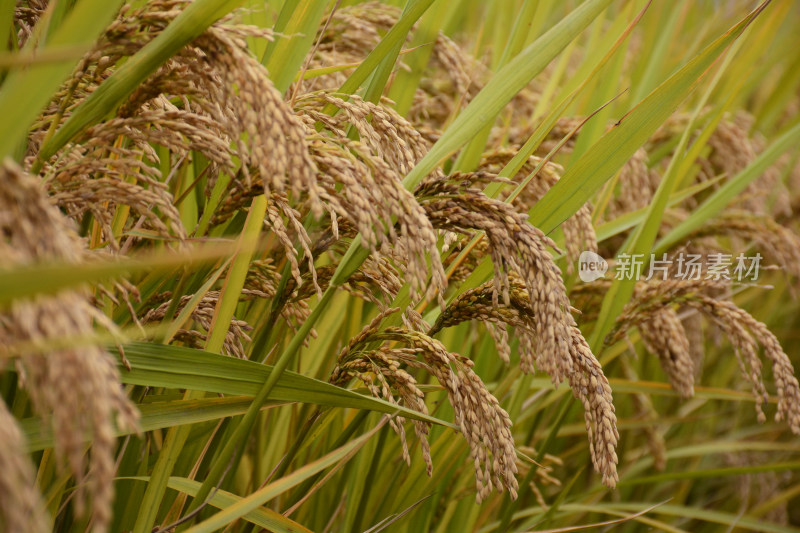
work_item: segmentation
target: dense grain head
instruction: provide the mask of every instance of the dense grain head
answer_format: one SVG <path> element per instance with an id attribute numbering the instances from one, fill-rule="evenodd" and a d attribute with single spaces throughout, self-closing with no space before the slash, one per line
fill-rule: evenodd
<path id="1" fill-rule="evenodd" d="M 122 391 L 116 366 L 110 354 L 98 347 L 86 346 L 41 352 L 37 350 L 24 352 L 17 362 L 20 376 L 38 412 L 51 420 L 58 454 L 67 461 L 78 482 L 77 508 L 80 513 L 86 492 L 93 497 L 92 516 L 96 531 L 105 531 L 109 525 L 115 471 L 114 456 L 114 418 L 120 428 L 135 428 L 139 415 Z M 6 162 L 0 171 L 0 256 L 7 266 L 46 261 L 79 262 L 83 245 L 73 233 L 68 221 L 47 199 L 38 179 L 24 173 L 12 163 Z M 15 301 L 0 317 L 0 345 L 9 346 L 23 342 L 41 343 L 58 339 L 90 337 L 93 331 L 92 320 L 96 315 L 83 291 L 69 290 L 53 296 L 39 296 L 33 299 Z M 86 464 L 84 440 L 87 434 L 93 443 Z"/>
<path id="2" fill-rule="evenodd" d="M 417 187 L 416 195 L 436 228 L 468 234 L 479 229 L 485 233 L 495 270 L 493 283 L 492 304 L 496 306 L 501 295 L 505 307 L 511 303 L 509 273 L 520 279 L 529 297 L 531 310 L 537 318 L 535 326 L 538 353 L 545 354 L 538 363 L 555 378 L 560 379 L 564 376 L 556 371 L 559 361 L 569 361 L 571 328 L 574 324 L 560 271 L 546 248 L 556 248 L 554 243 L 539 230 L 528 223 L 525 215 L 516 212 L 509 204 L 489 198 L 478 188 L 472 185 L 471 179 L 486 179 L 485 174 L 471 175 L 467 174 L 429 180 Z"/>
<path id="3" fill-rule="evenodd" d="M 85 212 L 90 212 L 102 228 L 104 239 L 113 250 L 118 250 L 120 245 L 112 227 L 112 223 L 117 206 L 129 206 L 141 216 L 143 223 L 138 226 L 152 230 L 169 241 L 173 239 L 184 240 L 187 235 L 171 197 L 168 192 L 159 187 L 148 189 L 141 186 L 116 179 L 106 178 L 76 180 L 68 182 L 51 182 L 50 190 L 53 200 L 73 217 L 79 219 Z M 168 220 L 168 225 L 163 222 L 154 209 L 159 209 Z M 84 176 L 92 175 L 84 170 L 80 172 Z"/>
<path id="4" fill-rule="evenodd" d="M 775 261 L 779 264 L 783 271 L 796 278 L 800 278 L 800 236 L 788 227 L 780 224 L 770 217 L 737 210 L 730 210 L 713 219 L 688 236 L 686 240 L 699 239 L 710 237 L 725 237 L 733 239 L 739 246 L 731 247 L 736 250 L 746 249 L 751 243 L 755 243 L 759 250 L 764 252 L 768 259 Z M 733 259 L 736 266 L 736 255 Z"/>
<path id="5" fill-rule="evenodd" d="M 330 382 L 343 387 L 354 377 L 363 383 L 373 396 L 395 403 L 424 414 L 428 413 L 424 393 L 418 388 L 416 379 L 401 366 L 411 369 L 424 368 L 418 361 L 416 350 L 408 348 L 393 348 L 385 345 L 376 349 L 364 350 L 362 345 L 377 333 L 382 320 L 388 315 L 398 312 L 399 308 L 388 308 L 379 314 L 356 336 L 351 339 L 346 347 L 341 350 L 337 359 L 338 363 L 331 375 Z M 432 475 L 433 467 L 428 440 L 429 424 L 416 420 L 414 424 L 415 432 L 419 440 L 428 475 Z M 390 418 L 390 424 L 400 438 L 404 460 L 409 464 L 411 459 L 404 428 L 405 418 L 400 416 Z"/>
<path id="6" fill-rule="evenodd" d="M 572 273 L 582 251 L 591 251 L 596 253 L 598 249 L 597 240 L 592 219 L 592 205 L 588 202 L 577 210 L 575 214 L 566 220 L 562 224 L 568 261 L 567 268 L 568 273 Z M 541 199 L 560 178 L 563 170 L 560 166 L 547 161 L 528 182 L 519 195 L 513 200 L 512 204 L 520 213 L 526 213 Z M 509 148 L 496 150 L 484 154 L 479 169 L 497 173 L 516 155 L 519 147 L 515 149 Z M 528 179 L 531 175 L 542 162 L 541 158 L 531 155 L 512 179 L 516 184 Z M 503 198 L 507 199 L 512 190 L 508 190 Z"/>
<path id="7" fill-rule="evenodd" d="M 668 308 L 654 314 L 640 325 L 639 329 L 645 346 L 649 351 L 657 356 L 673 387 L 682 397 L 687 398 L 694 395 L 694 379 L 695 375 L 694 364 L 690 352 L 689 341 L 677 312 L 673 309 Z"/>
<path id="8" fill-rule="evenodd" d="M 707 153 L 697 159 L 699 170 L 694 178 L 697 183 L 721 177 L 731 179 L 744 169 L 763 151 L 765 144 L 763 139 L 756 133 L 752 131 L 753 117 L 740 110 L 733 117 L 727 116 L 720 122 L 708 138 L 707 144 L 708 148 Z M 781 176 L 780 165 L 776 164 L 769 167 L 750 183 L 744 191 L 731 201 L 731 206 L 758 215 L 785 215 L 791 212 L 790 197 Z M 685 112 L 675 114 L 665 122 L 646 144 L 645 149 L 649 151 L 660 151 L 685 130 L 692 116 Z M 653 169 L 658 175 L 671 158 L 665 156 Z M 696 206 L 696 199 L 690 198 L 683 203 L 688 207 Z M 700 132 L 699 128 L 693 135 L 697 136 Z"/>
<path id="9" fill-rule="evenodd" d="M 555 383 L 566 379 L 573 393 L 583 404 L 593 463 L 607 485 L 614 486 L 618 478 L 616 470 L 617 461 L 616 448 L 619 436 L 616 426 L 616 417 L 609 384 L 600 366 L 574 322 L 570 329 L 570 349 L 565 360 L 555 359 L 549 354 L 540 352 L 537 346 L 538 317 L 533 311 L 529 294 L 519 278 L 511 276 L 508 304 L 492 302 L 494 287 L 489 283 L 464 293 L 455 299 L 439 317 L 429 333 L 433 335 L 444 328 L 453 326 L 468 320 L 475 320 L 498 325 L 503 332 L 508 324 L 512 326 L 519 341 L 520 363 L 523 372 L 533 372 L 536 366 L 550 375 Z M 505 347 L 501 345 L 499 349 L 502 356 Z"/>
<path id="10" fill-rule="evenodd" d="M 522 370 L 531 372 L 535 366 L 549 374 L 555 383 L 568 380 L 574 394 L 583 402 L 594 464 L 608 486 L 614 486 L 617 480 L 615 451 L 618 435 L 610 388 L 601 368 L 573 319 L 561 274 L 546 247 L 555 247 L 554 243 L 539 230 L 528 223 L 525 215 L 516 212 L 509 204 L 488 198 L 477 188 L 471 186 L 470 179 L 487 179 L 484 175 L 454 175 L 447 179 L 433 179 L 422 183 L 416 193 L 436 228 L 465 233 L 476 230 L 485 232 L 495 269 L 490 302 L 493 307 L 499 306 L 501 293 L 504 307 L 511 307 L 512 287 L 517 291 L 524 291 L 526 312 L 535 319 L 530 321 L 531 334 L 524 337 L 532 346 L 522 348 Z M 509 275 L 518 279 L 519 283 L 514 287 Z"/>
<path id="11" fill-rule="evenodd" d="M 302 242 L 309 242 L 295 210 L 289 208 L 285 195 L 292 194 L 293 202 L 304 201 L 317 217 L 323 213 L 317 181 L 317 170 L 306 146 L 306 129 L 271 82 L 268 73 L 247 48 L 246 37 L 269 38 L 271 31 L 230 22 L 227 16 L 161 66 L 125 102 L 116 117 L 88 129 L 77 142 L 69 144 L 44 166 L 50 187 L 60 204 L 76 217 L 89 210 L 101 226 L 106 240 L 112 247 L 118 246 L 109 224 L 118 205 L 129 206 L 142 217 L 139 226 L 149 227 L 165 237 L 183 240 L 187 234 L 167 186 L 174 173 L 198 152 L 210 162 L 205 178 L 210 192 L 220 172 L 243 178 L 247 188 L 254 180 L 272 199 L 268 222 L 279 235 L 288 224 L 295 227 Z M 178 15 L 185 1 L 153 1 L 140 9 L 125 8 L 92 51 L 84 59 L 61 97 L 61 104 L 46 110 L 43 125 L 65 116 L 105 79 L 104 71 L 122 57 L 133 54 L 153 40 Z M 34 131 L 30 164 L 47 129 Z M 161 161 L 153 145 L 168 149 L 174 161 Z M 158 168 L 170 167 L 170 176 L 161 176 Z M 287 254 L 294 256 L 294 247 L 285 240 Z M 236 181 L 232 182 L 235 190 L 242 186 Z"/>
<path id="12" fill-rule="evenodd" d="M 430 44 L 431 54 L 428 67 L 419 87 L 415 90 L 408 117 L 418 133 L 429 141 L 435 141 L 439 137 L 444 126 L 453 113 L 461 109 L 480 89 L 490 73 L 486 66 L 442 33 L 438 33 Z M 327 27 L 321 28 L 317 35 L 317 45 L 308 59 L 308 66 L 313 69 L 333 65 L 354 65 L 363 61 L 369 51 L 375 48 L 383 36 L 397 21 L 401 13 L 401 9 L 378 2 L 367 2 L 356 5 L 338 8 L 334 13 Z M 344 82 L 353 69 L 346 69 L 299 82 L 300 87 L 293 90 L 300 94 L 322 90 L 335 92 Z M 398 62 L 401 69 L 408 70 L 402 55 Z"/>
<path id="13" fill-rule="evenodd" d="M 413 296 L 420 295 L 428 283 L 428 274 L 432 273 L 432 283 L 440 295 L 444 292 L 446 283 L 437 244 L 437 235 L 423 209 L 402 183 L 406 170 L 410 170 L 424 154 L 427 145 L 406 121 L 391 111 L 358 99 L 348 102 L 330 95 L 314 94 L 298 99 L 298 109 L 309 119 L 324 124 L 324 135 L 317 135 L 311 145 L 312 156 L 322 172 L 320 180 L 324 189 L 320 196 L 336 215 L 346 220 L 360 232 L 365 246 L 405 265 Z M 323 112 L 324 104 L 333 104 L 343 110 L 332 117 Z M 346 131 L 352 125 L 359 133 L 360 140 L 351 140 Z"/>
<path id="14" fill-rule="evenodd" d="M 517 471 L 514 443 L 510 430 L 511 420 L 494 396 L 488 391 L 480 378 L 472 369 L 472 361 L 450 352 L 438 341 L 418 332 L 389 327 L 381 336 L 385 339 L 404 342 L 419 352 L 427 364 L 429 371 L 446 390 L 455 414 L 455 421 L 469 444 L 471 456 L 475 466 L 478 502 L 487 497 L 494 486 L 498 491 L 509 490 L 512 498 L 516 498 L 518 485 L 515 475 Z"/>
<path id="15" fill-rule="evenodd" d="M 15 419 L 8 410 L 4 401 L 0 400 L 0 473 L 0 530 L 11 532 L 43 533 L 49 530 L 47 515 L 40 495 L 35 485 L 35 473 L 28 457 L 23 437 Z"/>
<path id="16" fill-rule="evenodd" d="M 623 166 L 618 177 L 618 191 L 612 198 L 604 213 L 605 218 L 611 220 L 625 213 L 645 207 L 649 205 L 661 179 L 661 175 L 648 167 L 648 153 L 641 147 Z"/>
<path id="17" fill-rule="evenodd" d="M 218 32 L 201 38 L 198 44 L 207 55 L 208 64 L 216 69 L 226 92 L 222 101 L 227 102 L 240 124 L 240 135 L 246 134 L 246 141 L 234 136 L 238 146 L 238 155 L 246 161 L 242 168 L 246 176 L 248 167 L 253 167 L 258 171 L 267 195 L 271 192 L 284 193 L 289 187 L 296 196 L 303 192 L 308 194 L 312 208 L 318 217 L 323 211 L 319 200 L 319 190 L 316 180 L 316 169 L 307 149 L 305 131 L 300 121 L 284 101 L 282 95 L 272 84 L 264 67 L 236 40 L 226 39 L 224 33 Z"/>
<path id="18" fill-rule="evenodd" d="M 300 97 L 297 104 L 299 110 L 306 110 L 316 119 L 325 121 L 326 126 L 334 131 L 341 132 L 351 125 L 358 133 L 360 141 L 369 149 L 370 153 L 382 159 L 403 176 L 408 173 L 425 154 L 429 148 L 429 144 L 409 122 L 388 106 L 375 104 L 364 100 L 357 96 L 351 96 L 347 101 L 333 93 L 317 92 Z M 332 104 L 341 111 L 335 115 L 326 117 L 319 113 L 320 105 Z"/>
<path id="19" fill-rule="evenodd" d="M 193 321 L 204 331 L 193 329 L 179 329 L 176 334 L 176 339 L 183 341 L 188 345 L 198 348 L 205 346 L 207 334 L 210 330 L 219 298 L 219 291 L 210 291 L 196 302 L 190 316 Z M 239 358 L 246 358 L 244 344 L 251 340 L 247 333 L 252 327 L 246 322 L 234 317 L 231 322 L 222 347 L 222 353 Z M 154 309 L 149 310 L 142 318 L 142 323 L 161 322 L 165 320 L 169 323 L 176 317 L 165 317 L 166 313 L 173 301 L 169 299 Z M 186 295 L 181 298 L 175 310 L 179 314 L 196 295 Z M 244 296 L 252 293 L 254 291 L 245 289 Z"/>
<path id="20" fill-rule="evenodd" d="M 794 433 L 800 433 L 800 388 L 791 362 L 774 335 L 760 322 L 730 301 L 709 296 L 707 291 L 715 286 L 711 280 L 688 281 L 680 280 L 668 280 L 641 284 L 635 296 L 617 320 L 614 333 L 609 336 L 609 342 L 619 339 L 626 330 L 635 325 L 646 323 L 652 316 L 677 303 L 700 311 L 725 333 L 734 349 L 743 376 L 750 384 L 754 396 L 759 422 L 766 419 L 761 407 L 768 397 L 762 374 L 762 365 L 759 355 L 759 344 L 762 348 L 764 357 L 772 364 L 773 377 L 778 398 L 777 420 L 785 420 Z"/>
<path id="21" fill-rule="evenodd" d="M 422 391 L 417 388 L 415 379 L 401 366 L 430 374 L 444 387 L 455 414 L 455 421 L 469 445 L 471 457 L 474 463 L 479 502 L 495 488 L 500 491 L 507 489 L 515 499 L 518 487 L 515 475 L 517 471 L 514 443 L 510 430 L 511 420 L 474 371 L 470 360 L 450 352 L 438 341 L 418 331 L 392 327 L 379 331 L 381 320 L 388 314 L 399 310 L 390 309 L 378 316 L 340 352 L 337 366 L 331 378 L 332 382 L 343 385 L 353 376 L 363 381 L 374 395 L 394 401 L 394 389 L 405 406 L 427 414 Z M 427 440 L 427 426 L 415 421 L 415 428 L 423 448 L 423 453 L 430 475 L 432 468 Z M 393 426 L 404 440 L 404 434 L 397 426 Z M 408 460 L 408 450 L 403 443 L 404 456 Z M 378 348 L 369 348 L 376 342 L 381 344 Z M 398 342 L 406 348 L 396 347 Z"/>

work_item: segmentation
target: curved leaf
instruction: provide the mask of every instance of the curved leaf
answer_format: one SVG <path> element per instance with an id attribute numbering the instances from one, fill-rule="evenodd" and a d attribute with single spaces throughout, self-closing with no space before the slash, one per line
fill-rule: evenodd
<path id="1" fill-rule="evenodd" d="M 254 396 L 273 371 L 273 367 L 251 361 L 238 359 L 190 348 L 142 343 L 132 343 L 124 345 L 124 353 L 131 366 L 130 372 L 120 364 L 121 379 L 124 383 L 146 386 L 196 390 L 238 396 Z M 333 407 L 364 409 L 390 414 L 398 412 L 405 417 L 454 428 L 453 424 L 441 420 L 380 399 L 367 396 L 289 371 L 284 371 L 268 400 L 275 402 L 290 402 L 309 403 Z"/>
<path id="2" fill-rule="evenodd" d="M 260 507 L 241 515 L 243 519 L 251 523 L 276 533 L 310 533 L 310 530 L 298 523 L 268 508 Z M 169 488 L 182 492 L 194 497 L 202 484 L 194 480 L 182 477 L 169 477 L 167 484 Z M 208 500 L 208 504 L 219 509 L 224 509 L 241 501 L 242 497 L 223 490 L 217 490 Z M 135 477 L 122 477 L 116 479 L 123 480 L 129 480 L 148 481 L 149 477 L 137 476 Z"/>

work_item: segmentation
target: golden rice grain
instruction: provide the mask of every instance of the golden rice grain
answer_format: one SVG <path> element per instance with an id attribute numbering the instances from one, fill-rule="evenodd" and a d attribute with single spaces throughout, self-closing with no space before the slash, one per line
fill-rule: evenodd
<path id="1" fill-rule="evenodd" d="M 18 532 L 43 533 L 50 530 L 46 511 L 35 484 L 35 473 L 26 452 L 24 439 L 17 422 L 8 410 L 4 401 L 0 400 L 0 473 L 0 528 L 9 532 Z"/>
<path id="2" fill-rule="evenodd" d="M 96 531 L 106 531 L 110 522 L 115 471 L 114 450 L 114 419 L 120 428 L 135 429 L 139 414 L 122 391 L 115 362 L 103 348 L 89 347 L 56 350 L 49 353 L 26 353 L 17 361 L 20 378 L 28 391 L 38 412 L 51 420 L 58 455 L 66 460 L 78 482 L 76 509 L 81 514 L 87 492 L 92 498 L 92 518 Z M 6 265 L 22 265 L 37 261 L 63 261 L 77 264 L 81 258 L 81 245 L 64 216 L 49 202 L 39 180 L 24 173 L 13 163 L 6 161 L 0 170 L 0 253 Z M 41 341 L 91 333 L 94 313 L 83 290 L 73 290 L 16 302 L 0 316 L 0 344 L 7 345 L 23 341 Z M 92 444 L 87 465 L 84 442 L 86 435 L 90 435 Z"/>

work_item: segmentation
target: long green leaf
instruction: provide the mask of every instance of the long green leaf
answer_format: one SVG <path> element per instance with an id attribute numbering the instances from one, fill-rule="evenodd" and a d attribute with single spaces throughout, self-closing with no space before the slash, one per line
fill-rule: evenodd
<path id="1" fill-rule="evenodd" d="M 141 431 L 145 432 L 182 425 L 190 425 L 219 419 L 240 414 L 246 411 L 252 400 L 250 396 L 233 396 L 222 398 L 216 397 L 191 400 L 180 400 L 156 402 L 139 406 Z M 23 419 L 20 423 L 29 452 L 42 450 L 54 447 L 54 438 L 51 425 L 44 423 L 39 417 Z M 123 436 L 131 434 L 130 430 L 124 430 L 116 429 L 115 436 Z M 269 401 L 264 407 L 269 407 L 286 403 L 277 401 Z M 90 441 L 91 435 L 86 435 L 86 442 Z"/>
<path id="2" fill-rule="evenodd" d="M 278 36 L 265 56 L 265 64 L 276 87 L 280 92 L 285 92 L 300 69 L 314 41 L 316 31 L 326 7 L 329 2 L 321 0 L 303 0 L 299 5 L 293 6 L 292 16 L 288 20 L 286 26 L 280 30 L 287 36 Z M 296 2 L 290 2 L 286 4 L 290 6 Z"/>
<path id="3" fill-rule="evenodd" d="M 287 476 L 273 482 L 245 497 L 208 519 L 187 530 L 187 533 L 211 533 L 237 519 L 258 508 L 266 502 L 283 493 L 305 480 L 337 463 L 348 459 L 364 445 L 375 433 L 381 427 L 380 425 L 371 431 L 318 459 L 305 465 Z"/>
<path id="4" fill-rule="evenodd" d="M 770 463 L 699 470 L 695 469 L 661 473 L 656 475 L 621 480 L 619 486 L 650 484 L 681 480 L 696 479 L 717 479 L 722 477 L 771 472 L 787 472 L 800 470 L 800 462 L 794 461 L 795 462 L 777 463 Z"/>
<path id="5" fill-rule="evenodd" d="M 424 157 L 405 178 L 403 183 L 407 189 L 411 190 L 445 158 L 460 148 L 492 121 L 504 106 L 555 58 L 567 45 L 573 39 L 610 4 L 612 0 L 587 0 L 533 43 L 527 47 L 493 76 Z"/>
<path id="6" fill-rule="evenodd" d="M 298 523 L 268 508 L 260 507 L 242 515 L 243 519 L 251 523 L 276 533 L 310 533 L 310 530 Z M 169 488 L 179 491 L 194 497 L 200 487 L 200 482 L 182 477 L 170 477 L 167 483 Z M 225 509 L 241 501 L 242 497 L 223 490 L 218 490 L 208 500 L 208 504 L 219 509 Z M 124 477 L 116 479 L 121 480 L 131 480 L 148 481 L 148 477 Z"/>
<path id="7" fill-rule="evenodd" d="M 412 27 L 432 4 L 436 0 L 418 0 L 406 10 L 400 18 L 379 43 L 349 77 L 338 91 L 345 94 L 354 94 L 379 66 L 381 62 L 399 46 L 403 43 Z M 338 112 L 338 107 L 331 104 L 324 109 L 328 114 Z"/>
<path id="8" fill-rule="evenodd" d="M 263 224 L 267 208 L 267 201 L 266 196 L 262 194 L 253 199 L 247 217 L 244 228 L 237 243 L 237 250 L 216 305 L 205 349 L 212 352 L 217 353 L 221 350 L 230 327 L 245 281 Z"/>
<path id="9" fill-rule="evenodd" d="M 191 348 L 143 343 L 124 344 L 125 355 L 131 366 L 130 372 L 120 366 L 122 382 L 135 385 L 195 390 L 220 394 L 242 396 L 254 396 L 273 371 L 273 367 L 251 361 L 229 357 Z M 348 390 L 287 370 L 278 381 L 268 400 L 286 402 L 302 402 L 334 407 L 366 409 L 389 414 L 398 412 L 405 417 L 451 427 L 456 427 L 451 424 L 430 416 L 385 401 Z"/>
<path id="10" fill-rule="evenodd" d="M 403 42 L 397 42 L 387 53 L 375 69 L 372 74 L 364 90 L 363 96 L 364 100 L 374 103 L 378 103 L 383 95 L 388 80 L 394 68 L 402 48 Z M 407 0 L 403 11 L 401 17 L 407 14 L 409 10 L 417 0 Z"/>
<path id="11" fill-rule="evenodd" d="M 406 116 L 413 102 L 414 96 L 427 66 L 433 51 L 432 43 L 435 42 L 439 31 L 447 17 L 448 12 L 454 4 L 440 1 L 421 17 L 419 24 L 412 38 L 410 54 L 405 60 L 410 70 L 401 69 L 397 72 L 391 85 L 389 96 L 396 104 L 396 110 L 401 116 Z"/>
<path id="12" fill-rule="evenodd" d="M 236 244 L 232 243 L 217 243 L 185 252 L 174 252 L 167 249 L 145 254 L 138 258 L 129 258 L 116 261 L 99 261 L 77 265 L 70 263 L 58 262 L 24 265 L 6 269 L 0 268 L 0 306 L 19 298 L 28 297 L 45 294 L 54 294 L 61 290 L 93 282 L 102 281 L 142 272 L 169 272 L 180 266 L 197 266 L 201 264 L 212 263 L 227 257 L 236 250 Z"/>
<path id="13" fill-rule="evenodd" d="M 800 533 L 800 528 L 775 524 L 737 514 L 696 508 L 696 507 L 676 505 L 662 505 L 653 510 L 653 514 L 669 516 L 684 519 L 690 519 L 719 524 L 733 528 L 745 528 L 750 531 L 754 531 L 766 533 Z M 627 511 L 635 511 L 643 507 L 649 507 L 650 503 L 621 503 L 619 504 L 607 504 L 608 509 L 617 509 Z M 570 506 L 565 505 L 564 509 L 569 510 Z"/>
<path id="14" fill-rule="evenodd" d="M 612 220 L 599 225 L 596 229 L 597 242 L 601 242 L 621 233 L 636 226 L 644 221 L 647 214 L 647 208 L 645 207 L 640 209 L 626 213 Z M 697 194 L 717 184 L 721 181 L 722 177 L 718 177 L 691 186 L 672 194 L 668 202 L 668 207 L 672 207 Z"/>
<path id="15" fill-rule="evenodd" d="M 517 14 L 510 33 L 507 37 L 503 51 L 499 58 L 495 55 L 496 63 L 492 65 L 493 69 L 500 68 L 506 65 L 512 57 L 518 54 L 524 44 L 525 30 L 530 27 L 537 8 L 537 3 L 529 2 L 523 4 L 522 8 Z M 474 170 L 479 164 L 488 140 L 492 130 L 494 120 L 490 120 L 480 131 L 476 133 L 460 153 L 453 166 L 454 170 L 466 172 Z M 498 37 L 506 37 L 499 33 Z"/>
<path id="16" fill-rule="evenodd" d="M 243 287 L 253 253 L 262 229 L 267 207 L 266 197 L 262 194 L 253 199 L 243 228 L 237 243 L 237 248 L 214 311 L 205 346 L 206 350 L 216 354 L 221 351 Z M 191 426 L 183 425 L 170 428 L 155 465 L 143 499 L 143 506 L 148 512 L 140 514 L 135 525 L 135 533 L 141 533 L 153 522 L 158 507 L 155 503 L 162 500 L 166 489 L 166 482 L 171 474 L 190 433 Z M 204 393 L 194 390 L 188 390 L 183 397 L 188 400 L 199 399 Z"/>
<path id="17" fill-rule="evenodd" d="M 765 7 L 766 2 L 711 44 L 656 89 L 628 113 L 585 154 L 573 165 L 569 167 L 562 177 L 530 211 L 530 222 L 548 234 L 578 210 L 616 172 L 677 108 L 687 95 L 692 92 L 709 68 Z"/>

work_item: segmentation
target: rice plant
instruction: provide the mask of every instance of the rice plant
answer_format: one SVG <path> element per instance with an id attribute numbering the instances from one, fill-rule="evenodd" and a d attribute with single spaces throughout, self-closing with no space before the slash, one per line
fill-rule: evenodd
<path id="1" fill-rule="evenodd" d="M 795 329 L 800 271 L 800 226 L 795 215 L 800 187 L 800 7 L 794 1 L 480 0 L 193 0 L 27 0 L 0 5 L 0 130 L 0 530 L 11 532 L 332 532 L 567 531 L 583 529 L 800 532 L 800 394 Z"/>

